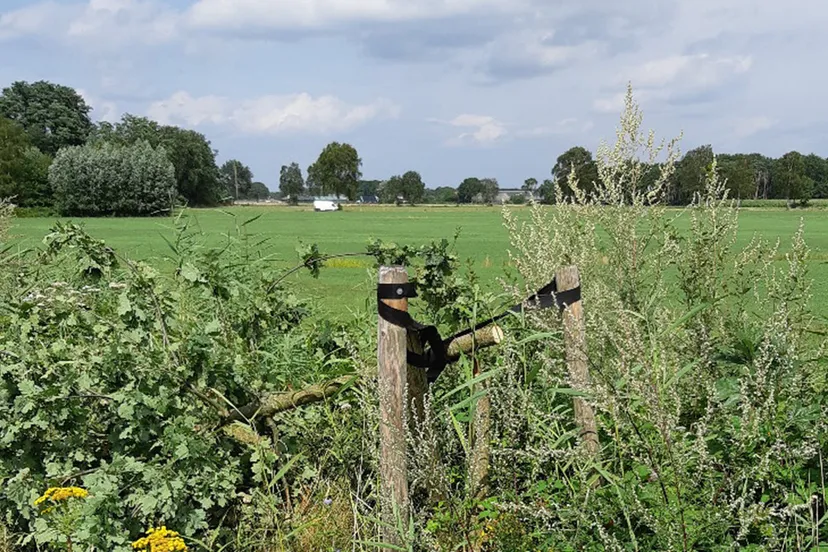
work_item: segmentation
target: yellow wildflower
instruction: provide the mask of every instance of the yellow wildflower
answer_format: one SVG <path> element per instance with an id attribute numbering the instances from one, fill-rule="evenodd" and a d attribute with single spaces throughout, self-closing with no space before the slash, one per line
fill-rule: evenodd
<path id="1" fill-rule="evenodd" d="M 137 550 L 143 550 L 147 552 L 186 552 L 188 548 L 177 532 L 169 530 L 164 526 L 159 527 L 152 527 L 148 529 L 147 536 L 140 539 L 132 543 L 133 548 Z"/>
<path id="2" fill-rule="evenodd" d="M 62 502 L 77 498 L 82 499 L 88 497 L 89 494 L 87 490 L 77 487 L 50 487 L 43 494 L 35 500 L 34 505 L 39 506 L 48 501 L 56 504 Z M 47 508 L 48 512 L 51 508 Z"/>

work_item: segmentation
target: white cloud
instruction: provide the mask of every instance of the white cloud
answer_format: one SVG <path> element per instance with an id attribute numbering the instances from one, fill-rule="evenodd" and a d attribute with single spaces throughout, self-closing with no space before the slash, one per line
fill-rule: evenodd
<path id="1" fill-rule="evenodd" d="M 550 136 L 583 133 L 590 131 L 594 126 L 593 121 L 585 121 L 583 122 L 576 118 L 566 118 L 552 125 L 532 127 L 521 130 L 515 133 L 518 137 L 525 138 L 538 138 Z"/>
<path id="2" fill-rule="evenodd" d="M 148 116 L 165 124 L 183 124 L 194 126 L 209 124 L 229 126 L 247 134 L 312 133 L 325 134 L 350 130 L 375 119 L 392 118 L 399 116 L 399 107 L 384 98 L 365 105 L 350 105 L 333 96 L 320 96 L 315 98 L 306 93 L 290 95 L 269 95 L 239 102 L 218 96 L 195 97 L 181 90 L 167 99 L 153 103 L 146 112 Z"/>
<path id="3" fill-rule="evenodd" d="M 49 1 L 41 3 L 32 4 L 19 9 L 0 14 L 0 40 L 7 39 L 12 39 L 25 35 L 38 34 L 59 23 L 67 11 L 65 7 L 54 2 Z"/>
<path id="4" fill-rule="evenodd" d="M 141 42 L 146 43 L 161 43 L 174 39 L 179 35 L 178 26 L 178 14 L 151 0 L 89 0 L 81 14 L 70 22 L 65 34 L 70 38 L 85 39 L 89 38 L 106 40 L 107 46 L 112 46 L 114 42 L 123 43 Z"/>
<path id="5" fill-rule="evenodd" d="M 446 141 L 446 145 L 455 146 L 465 145 L 470 143 L 481 145 L 490 145 L 504 138 L 508 133 L 504 123 L 490 116 L 471 114 L 462 114 L 449 121 L 444 121 L 436 119 L 428 119 L 432 122 L 435 122 L 463 129 L 466 129 L 466 131 Z"/>
<path id="6" fill-rule="evenodd" d="M 202 28 L 237 29 L 244 27 L 269 28 L 276 30 L 294 30 L 298 28 L 326 28 L 354 22 L 393 22 L 436 19 L 475 13 L 495 14 L 499 12 L 512 12 L 528 4 L 530 0 L 199 0 L 188 10 L 187 19 L 189 24 Z"/>
<path id="7" fill-rule="evenodd" d="M 102 50 L 133 43 L 153 44 L 167 42 L 180 36 L 179 14 L 154 0 L 91 0 L 69 4 L 60 4 L 50 1 L 33 4 L 17 10 L 0 14 L 0 40 L 26 35 L 41 35 L 73 42 L 89 43 Z"/>
<path id="8" fill-rule="evenodd" d="M 508 124 L 492 116 L 472 114 L 461 114 L 450 120 L 430 119 L 427 121 L 466 130 L 460 134 L 452 137 L 445 141 L 445 145 L 452 146 L 477 145 L 488 146 L 504 142 L 511 138 L 522 139 L 535 139 L 558 135 L 573 135 L 587 132 L 592 129 L 594 125 L 592 121 L 582 121 L 576 118 L 565 118 L 551 125 L 539 126 L 521 126 Z M 506 127 L 512 127 L 511 131 Z"/>
<path id="9" fill-rule="evenodd" d="M 685 86 L 696 87 L 703 87 L 714 86 L 733 75 L 745 73 L 751 68 L 752 60 L 751 56 L 733 56 L 715 57 L 708 54 L 671 56 L 647 62 L 629 71 L 619 79 L 619 83 L 631 80 L 635 86 L 649 88 L 659 88 L 679 83 Z"/>
<path id="10" fill-rule="evenodd" d="M 601 45 L 595 41 L 586 41 L 575 45 L 557 43 L 554 32 L 519 30 L 494 40 L 489 46 L 484 67 L 485 72 L 495 77 L 511 77 L 534 76 L 549 72 L 591 59 L 601 52 Z"/>
<path id="11" fill-rule="evenodd" d="M 119 111 L 116 103 L 102 99 L 97 96 L 79 88 L 77 91 L 79 95 L 83 97 L 86 102 L 93 110 L 91 115 L 94 120 L 99 121 L 104 121 L 115 122 L 119 120 L 121 115 Z"/>
<path id="12" fill-rule="evenodd" d="M 749 71 L 752 66 L 753 60 L 751 56 L 715 56 L 704 53 L 692 55 L 676 55 L 652 60 L 618 71 L 613 81 L 619 88 L 623 83 L 630 82 L 635 90 L 636 99 L 640 102 L 663 101 L 706 92 L 716 89 Z M 612 95 L 598 98 L 593 102 L 593 107 L 597 112 L 616 113 L 623 109 L 624 93 L 617 93 Z"/>

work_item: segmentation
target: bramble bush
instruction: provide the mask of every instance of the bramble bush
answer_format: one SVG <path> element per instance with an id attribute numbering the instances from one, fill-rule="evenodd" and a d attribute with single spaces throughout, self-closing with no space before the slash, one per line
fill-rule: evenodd
<path id="1" fill-rule="evenodd" d="M 507 342 L 450 366 L 427 393 L 424 424 L 408 435 L 412 508 L 411 531 L 402 531 L 403 550 L 487 551 L 586 550 L 819 550 L 827 546 L 824 454 L 827 449 L 828 367 L 825 317 L 810 305 L 805 228 L 798 230 L 787 248 L 755 238 L 744 248 L 735 247 L 739 213 L 713 163 L 704 189 L 683 212 L 664 208 L 662 199 L 678 156 L 678 140 L 660 144 L 641 131 L 642 117 L 629 92 L 614 146 L 602 145 L 596 158 L 601 182 L 581 187 L 573 170 L 566 183 L 576 194 L 568 200 L 556 184 L 556 207 L 530 206 L 528 219 L 504 206 L 511 256 L 501 295 L 484 294 L 472 270 L 464 270 L 449 239 L 418 247 L 374 241 L 364 251 L 378 262 L 409 265 L 421 297 L 410 302 L 416 319 L 436 322 L 445 336 L 489 316 L 548 282 L 559 267 L 575 263 L 581 271 L 590 380 L 573 382 L 566 365 L 560 315 L 552 309 L 504 320 Z M 0 270 L 0 544 L 26 551 L 58 539 L 35 511 L 33 502 L 49 486 L 78 485 L 90 492 L 71 539 L 91 550 L 125 550 L 151 526 L 176 527 L 192 551 L 369 550 L 380 548 L 375 315 L 368 311 L 342 323 L 322 320 L 299 295 L 242 223 L 224 245 L 206 248 L 184 214 L 175 220 L 168 256 L 150 264 L 130 261 L 73 224 L 57 224 L 38 251 L 13 257 Z M 299 408 L 262 409 L 308 384 L 352 374 L 356 377 L 325 400 Z M 573 397 L 583 398 L 595 409 L 601 450 L 593 457 L 582 446 L 573 419 Z M 313 243 L 299 249 L 302 267 L 324 278 L 325 257 Z M 661 175 L 644 177 L 646 165 L 662 157 Z M 689 218 L 689 231 L 678 232 L 674 218 Z"/>

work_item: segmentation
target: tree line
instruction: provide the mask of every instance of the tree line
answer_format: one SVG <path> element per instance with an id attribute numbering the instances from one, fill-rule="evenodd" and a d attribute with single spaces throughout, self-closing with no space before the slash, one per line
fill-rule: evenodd
<path id="1" fill-rule="evenodd" d="M 301 198 L 328 194 L 351 200 L 368 196 L 382 203 L 494 203 L 501 189 L 495 178 L 466 177 L 458 186 L 428 187 L 415 169 L 383 180 L 362 180 L 362 159 L 350 143 L 330 142 L 304 173 L 295 161 L 280 168 L 279 192 L 273 192 L 263 183 L 256 180 L 251 168 L 235 158 L 217 166 L 217 151 L 202 133 L 126 113 L 117 123 L 91 121 L 91 109 L 73 88 L 45 81 L 31 83 L 18 81 L 3 89 L 0 98 L 0 197 L 11 198 L 20 207 L 51 209 L 63 215 L 107 216 L 163 214 L 180 205 L 207 207 L 243 200 L 261 200 L 275 197 L 297 204 Z M 812 198 L 828 198 L 828 160 L 815 154 L 805 155 L 794 150 L 776 159 L 756 153 L 716 155 L 719 175 L 727 179 L 732 196 L 744 199 L 785 199 L 794 204 L 806 204 Z M 513 194 L 510 202 L 521 203 L 531 196 L 547 203 L 554 203 L 556 180 L 565 194 L 572 194 L 569 178 L 573 170 L 581 188 L 588 192 L 600 178 L 597 165 L 590 150 L 580 146 L 571 148 L 558 157 L 548 179 L 527 178 L 522 185 L 523 194 Z M 667 187 L 670 204 L 687 204 L 702 187 L 715 157 L 711 145 L 704 145 L 685 153 Z M 659 177 L 659 166 L 644 165 L 643 186 Z"/>
<path id="2" fill-rule="evenodd" d="M 691 202 L 695 194 L 702 191 L 715 161 L 718 177 L 726 180 L 731 197 L 738 199 L 785 199 L 792 205 L 806 205 L 813 198 L 828 198 L 828 159 L 812 154 L 805 155 L 796 151 L 787 152 L 779 158 L 772 158 L 758 153 L 740 154 L 715 154 L 710 144 L 690 149 L 676 164 L 674 173 L 667 184 L 667 203 L 674 205 L 685 205 Z M 600 178 L 597 164 L 589 150 L 581 146 L 571 148 L 558 157 L 552 171 L 552 178 L 544 180 L 540 185 L 535 178 L 526 179 L 522 189 L 538 194 L 543 202 L 555 203 L 554 183 L 556 179 L 565 195 L 570 195 L 572 191 L 569 181 L 573 172 L 580 188 L 587 192 L 591 191 Z M 643 164 L 641 186 L 646 187 L 653 184 L 660 175 L 660 164 Z"/>

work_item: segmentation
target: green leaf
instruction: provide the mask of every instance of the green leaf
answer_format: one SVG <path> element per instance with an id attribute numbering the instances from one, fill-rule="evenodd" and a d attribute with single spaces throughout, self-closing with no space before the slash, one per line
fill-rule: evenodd
<path id="1" fill-rule="evenodd" d="M 132 304 L 126 292 L 119 294 L 118 301 L 117 313 L 119 316 L 123 316 L 132 311 Z"/>
<path id="2" fill-rule="evenodd" d="M 190 263 L 187 263 L 182 266 L 180 273 L 183 278 L 188 281 L 194 283 L 202 281 L 202 276 L 200 271 L 194 266 Z"/>

